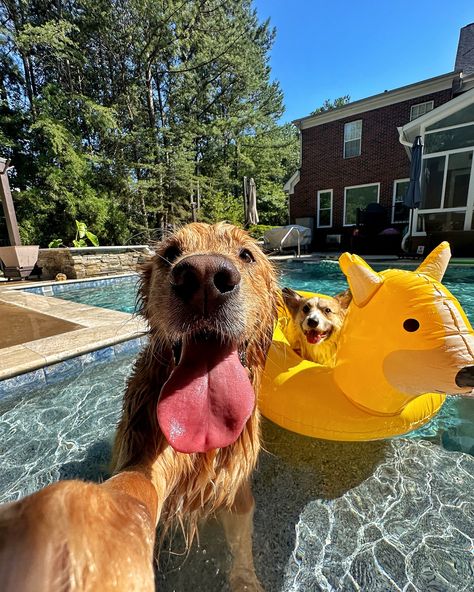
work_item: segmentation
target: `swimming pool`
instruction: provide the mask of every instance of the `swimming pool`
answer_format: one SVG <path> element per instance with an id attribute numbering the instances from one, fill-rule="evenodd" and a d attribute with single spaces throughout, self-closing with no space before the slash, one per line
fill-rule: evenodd
<path id="1" fill-rule="evenodd" d="M 256 501 L 254 551 L 257 572 L 267 590 L 274 592 L 347 591 L 457 592 L 468 589 L 472 576 L 472 542 L 474 535 L 474 506 L 471 499 L 474 482 L 474 457 L 458 452 L 448 452 L 439 445 L 438 436 L 428 433 L 418 439 L 399 438 L 388 441 L 345 443 L 311 439 L 288 432 L 264 419 L 263 424 L 264 449 L 253 484 Z M 134 356 L 128 355 L 82 371 L 77 375 L 37 391 L 30 389 L 0 401 L 0 496 L 2 501 L 15 499 L 60 478 L 102 479 L 107 477 L 114 429 L 119 415 L 124 384 L 133 364 Z M 229 592 L 226 576 L 230 561 L 222 532 L 215 521 L 211 521 L 201 534 L 201 547 L 194 546 L 188 559 L 179 540 L 173 542 L 171 555 L 164 551 L 157 576 L 157 588 L 163 592 L 194 589 L 198 592 Z"/>
<path id="2" fill-rule="evenodd" d="M 285 431 L 268 421 L 263 421 L 264 452 L 254 479 L 256 503 L 254 549 L 257 572 L 267 590 L 278 592 L 357 591 L 456 592 L 469 589 L 473 576 L 474 505 L 472 499 L 474 476 L 474 400 L 452 398 L 426 427 L 409 436 L 386 441 L 345 443 L 312 439 Z M 52 386 L 28 391 L 0 401 L 0 494 L 2 500 L 14 499 L 59 478 L 77 477 L 96 480 L 106 477 L 114 428 L 119 415 L 124 383 L 135 358 L 131 355 L 83 371 Z M 157 577 L 158 590 L 169 592 L 173 590 L 228 591 L 226 575 L 230 562 L 221 530 L 212 521 L 186 561 L 178 542 L 172 547 L 178 554 L 163 555 Z M 336 264 L 295 264 L 281 267 L 281 285 L 333 294 L 347 287 Z M 68 299 L 89 298 L 88 303 L 98 304 L 98 297 L 107 308 L 134 306 L 137 276 L 120 279 L 115 290 L 82 286 L 67 295 Z M 471 315 L 474 298 L 474 278 L 471 272 L 449 270 L 446 283 Z"/>
<path id="3" fill-rule="evenodd" d="M 448 450 L 458 450 L 474 454 L 474 401 L 451 397 L 443 407 L 441 412 L 426 426 L 408 437 L 427 438 L 438 443 Z M 106 280 L 102 285 L 100 281 L 81 283 L 61 284 L 52 288 L 59 290 L 55 296 L 81 303 L 134 313 L 136 300 L 138 276 L 132 275 Z M 313 291 L 334 295 L 346 289 L 347 282 L 336 261 L 327 260 L 322 262 L 312 262 L 290 261 L 279 265 L 278 269 L 280 285 L 302 290 Z M 474 320 L 474 268 L 449 266 L 443 282 L 460 301 L 472 323 Z M 386 267 L 374 265 L 378 271 Z"/>

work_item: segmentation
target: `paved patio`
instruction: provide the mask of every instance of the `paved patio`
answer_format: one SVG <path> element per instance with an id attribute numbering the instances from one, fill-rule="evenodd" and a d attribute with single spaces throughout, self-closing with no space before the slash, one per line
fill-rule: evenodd
<path id="1" fill-rule="evenodd" d="M 28 286 L 25 282 L 9 282 L 0 284 L 0 380 L 8 378 L 108 346 L 141 336 L 146 332 L 146 325 L 142 319 L 127 313 L 102 309 L 91 306 L 26 292 L 15 288 Z"/>

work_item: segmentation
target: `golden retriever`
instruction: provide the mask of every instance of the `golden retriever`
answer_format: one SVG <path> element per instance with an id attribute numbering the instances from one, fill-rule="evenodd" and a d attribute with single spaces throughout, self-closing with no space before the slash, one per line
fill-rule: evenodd
<path id="1" fill-rule="evenodd" d="M 320 364 L 332 366 L 335 362 L 339 334 L 344 322 L 346 312 L 351 300 L 351 295 L 349 289 L 335 296 L 315 296 L 307 299 L 288 287 L 282 289 L 283 300 L 291 315 L 291 325 L 289 329 L 293 348 L 298 351 L 303 358 Z"/>
<path id="2" fill-rule="evenodd" d="M 5 505 L 0 513 L 0 589 L 5 592 L 108 591 L 154 591 L 153 561 L 156 526 L 160 518 L 165 530 L 176 520 L 187 525 L 190 541 L 200 516 L 220 511 L 234 561 L 229 580 L 235 590 L 261 590 L 253 568 L 251 549 L 253 502 L 249 480 L 260 450 L 259 416 L 255 401 L 278 309 L 274 268 L 246 232 L 223 222 L 213 226 L 196 222 L 181 229 L 158 245 L 155 257 L 144 267 L 141 284 L 142 312 L 149 324 L 149 343 L 137 360 L 124 397 L 122 417 L 119 424 L 114 447 L 114 476 L 102 484 L 61 481 L 17 502 Z"/>

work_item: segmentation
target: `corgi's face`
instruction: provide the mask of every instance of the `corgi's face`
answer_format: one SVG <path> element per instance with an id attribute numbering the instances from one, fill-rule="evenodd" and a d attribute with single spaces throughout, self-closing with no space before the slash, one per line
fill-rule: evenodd
<path id="1" fill-rule="evenodd" d="M 290 312 L 295 323 L 305 336 L 308 343 L 313 344 L 319 344 L 326 340 L 328 340 L 338 332 L 342 326 L 347 308 L 351 300 L 350 293 L 347 291 L 335 297 L 326 296 L 322 297 L 304 298 L 296 292 L 288 288 L 283 288 L 282 293 L 285 304 Z"/>

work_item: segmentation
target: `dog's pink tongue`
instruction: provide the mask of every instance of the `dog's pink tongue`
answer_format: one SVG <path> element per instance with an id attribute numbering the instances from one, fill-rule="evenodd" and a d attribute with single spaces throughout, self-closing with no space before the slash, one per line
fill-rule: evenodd
<path id="1" fill-rule="evenodd" d="M 318 332 L 314 330 L 310 330 L 306 335 L 307 341 L 312 344 L 316 344 L 320 342 L 325 336 L 325 334 L 318 333 Z"/>
<path id="2" fill-rule="evenodd" d="M 226 447 L 237 440 L 252 412 L 255 402 L 255 395 L 246 371 L 240 363 L 236 347 L 212 341 L 197 341 L 183 345 L 181 360 L 162 389 L 157 408 L 158 422 L 169 444 L 177 451 L 187 453 L 206 452 L 212 449 Z"/>

